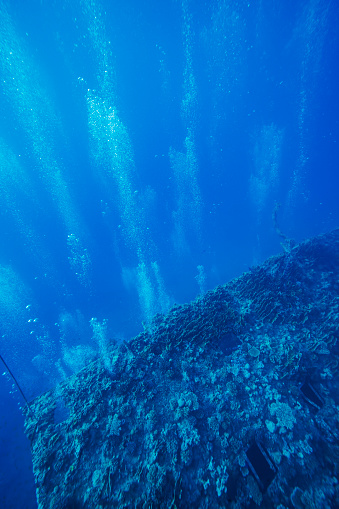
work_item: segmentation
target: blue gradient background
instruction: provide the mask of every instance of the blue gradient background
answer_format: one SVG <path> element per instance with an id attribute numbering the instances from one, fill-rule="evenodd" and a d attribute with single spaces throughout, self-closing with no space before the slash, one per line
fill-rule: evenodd
<path id="1" fill-rule="evenodd" d="M 109 341 L 127 339 L 142 330 L 156 312 L 166 312 L 173 303 L 182 303 L 238 275 L 283 249 L 271 218 L 276 202 L 281 204 L 277 217 L 282 232 L 297 242 L 339 226 L 338 185 L 338 5 L 330 0 L 193 1 L 79 0 L 0 1 L 0 350 L 29 400 L 64 379 L 99 354 L 104 355 Z M 0 464 L 0 507 L 31 508 L 36 506 L 29 445 L 23 433 L 22 400 L 7 372 L 1 379 Z"/>

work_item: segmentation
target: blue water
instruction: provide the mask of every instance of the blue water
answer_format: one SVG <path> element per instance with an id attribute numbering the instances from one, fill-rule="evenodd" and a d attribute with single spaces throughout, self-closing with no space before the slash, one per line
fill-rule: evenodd
<path id="1" fill-rule="evenodd" d="M 280 204 L 277 219 L 282 232 L 296 242 L 339 226 L 338 178 L 338 40 L 339 6 L 331 0 L 263 0 L 259 1 L 127 0 L 101 1 L 91 0 L 0 0 L 0 312 L 1 352 L 29 400 L 58 383 L 99 354 L 104 355 L 110 339 L 125 340 L 138 333 L 156 312 L 165 313 L 174 302 L 181 303 L 238 275 L 282 249 L 271 217 L 276 203 Z M 0 507 L 36 508 L 29 445 L 23 433 L 22 399 L 7 372 L 0 381 L 1 401 L 0 440 L 1 448 Z"/>

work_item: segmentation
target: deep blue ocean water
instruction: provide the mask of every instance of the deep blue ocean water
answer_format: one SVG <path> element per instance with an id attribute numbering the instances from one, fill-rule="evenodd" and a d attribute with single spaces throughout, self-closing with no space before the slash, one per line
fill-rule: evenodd
<path id="1" fill-rule="evenodd" d="M 339 164 L 338 42 L 339 8 L 334 0 L 195 1 L 191 0 L 106 0 L 0 0 L 0 351 L 29 400 L 52 387 L 105 351 L 110 341 L 127 339 L 140 332 L 155 313 L 165 313 L 173 303 L 182 303 L 238 275 L 282 250 L 272 215 L 278 202 L 278 228 L 296 242 L 339 226 Z M 0 422 L 0 506 L 6 508 L 36 508 L 29 444 L 23 433 L 22 399 L 7 372 L 1 379 Z"/>

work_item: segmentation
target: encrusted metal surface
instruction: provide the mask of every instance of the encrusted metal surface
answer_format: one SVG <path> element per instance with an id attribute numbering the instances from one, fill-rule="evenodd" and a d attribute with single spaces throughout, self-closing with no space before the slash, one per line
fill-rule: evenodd
<path id="1" fill-rule="evenodd" d="M 339 441 L 338 380 L 339 341 L 339 229 L 331 233 L 309 240 L 251 270 L 240 277 L 189 304 L 175 307 L 165 316 L 156 316 L 146 330 L 131 341 L 112 346 L 109 355 L 96 361 L 49 392 L 35 399 L 26 415 L 26 432 L 31 441 L 33 462 L 39 508 L 58 509 L 69 507 L 94 508 L 106 507 L 129 508 L 219 508 L 273 507 L 324 508 L 339 507 L 338 475 Z M 278 471 L 266 491 L 262 492 L 247 462 L 246 451 L 255 442 L 262 443 Z M 306 381 L 315 390 L 325 404 L 318 410 L 299 389 Z"/>

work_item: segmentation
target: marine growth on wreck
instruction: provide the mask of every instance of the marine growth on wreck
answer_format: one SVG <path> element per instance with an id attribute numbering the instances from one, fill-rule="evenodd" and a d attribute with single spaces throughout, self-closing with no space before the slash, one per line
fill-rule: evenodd
<path id="1" fill-rule="evenodd" d="M 27 435 L 30 439 L 39 508 L 188 508 L 329 508 L 339 507 L 338 473 L 339 445 L 338 376 L 339 348 L 339 229 L 297 245 L 224 285 L 218 287 L 186 305 L 174 306 L 167 315 L 156 315 L 145 331 L 129 341 L 111 345 L 107 353 L 50 391 L 38 397 L 25 408 Z"/>

